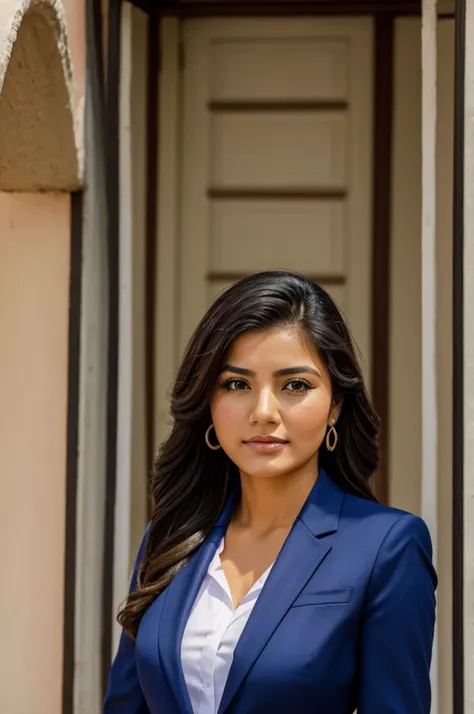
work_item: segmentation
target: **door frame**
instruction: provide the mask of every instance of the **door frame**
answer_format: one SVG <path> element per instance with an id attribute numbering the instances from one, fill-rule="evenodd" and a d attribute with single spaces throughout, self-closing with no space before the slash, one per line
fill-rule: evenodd
<path id="1" fill-rule="evenodd" d="M 377 27 L 391 30 L 396 15 L 400 13 L 416 14 L 417 3 L 331 3 L 330 11 L 327 3 L 314 2 L 270 3 L 250 4 L 246 2 L 236 4 L 223 2 L 163 3 L 156 5 L 150 0 L 130 0 L 132 4 L 148 14 L 150 37 L 154 50 L 149 57 L 148 108 L 147 135 L 155 151 L 149 153 L 147 197 L 147 272 L 145 289 L 147 298 L 146 332 L 147 336 L 146 376 L 147 380 L 148 459 L 151 464 L 154 448 L 154 435 L 156 378 L 155 361 L 159 347 L 155 340 L 157 317 L 155 312 L 156 298 L 161 286 L 157 285 L 157 263 L 160 246 L 158 226 L 158 219 L 164 207 L 156 206 L 158 191 L 158 143 L 160 112 L 160 58 L 162 49 L 156 41 L 162 18 L 168 15 L 182 20 L 186 17 L 237 16 L 325 16 L 383 15 L 385 19 Z M 127 0 L 109 0 L 107 21 L 106 86 L 104 92 L 106 140 L 107 188 L 109 292 L 107 419 L 107 454 L 105 495 L 102 603 L 102 668 L 101 675 L 103 694 L 106 689 L 114 638 L 114 579 L 117 479 L 117 446 L 119 411 L 118 387 L 119 371 L 118 359 L 119 337 L 119 233 L 120 227 L 119 130 L 122 6 Z M 390 195 L 380 202 L 372 239 L 379 247 L 372 257 L 372 267 L 377 276 L 389 275 L 389 231 L 385 230 L 390 220 Z M 383 423 L 388 424 L 388 342 L 384 349 L 387 361 L 373 360 L 372 376 L 375 402 Z M 373 160 L 377 167 L 378 184 L 372 191 L 390 191 L 391 144 L 381 143 L 375 149 Z M 372 329 L 372 346 L 375 338 L 389 340 L 389 315 L 378 309 Z M 380 130 L 390 112 L 385 111 L 389 97 L 386 93 L 382 102 L 374 98 L 374 135 Z M 380 500 L 386 500 L 388 492 L 388 474 L 385 461 L 374 478 L 374 486 Z M 385 70 L 390 77 L 393 57 L 387 53 L 384 43 L 375 37 L 375 45 L 383 55 L 383 63 L 389 62 Z M 387 279 L 382 286 L 386 294 L 381 304 L 387 307 L 390 287 Z M 96 27 L 95 34 L 97 39 L 102 35 L 101 27 Z M 375 57 L 374 67 L 380 64 Z M 97 26 L 99 13 L 95 13 Z"/>
<path id="2" fill-rule="evenodd" d="M 388 364 L 390 245 L 390 231 L 385 229 L 389 225 L 390 209 L 391 142 L 377 142 L 375 136 L 391 136 L 390 112 L 386 110 L 392 99 L 391 85 L 393 53 L 389 51 L 393 38 L 394 19 L 403 16 L 420 16 L 421 1 L 398 1 L 358 2 L 354 0 L 343 2 L 314 2 L 299 0 L 268 2 L 245 0 L 238 2 L 186 0 L 130 0 L 155 20 L 155 39 L 159 22 L 166 15 L 180 19 L 211 16 L 232 17 L 342 16 L 371 15 L 375 21 L 375 87 L 380 87 L 374 98 L 374 156 L 373 277 L 372 290 L 383 296 L 373 315 L 372 344 L 377 340 L 378 354 L 383 353 L 383 360 L 374 360 L 373 383 L 374 401 L 386 427 L 382 434 L 382 449 L 386 445 L 388 421 Z M 453 477 L 454 503 L 453 536 L 453 581 L 455 604 L 453 611 L 453 666 L 454 714 L 464 712 L 463 673 L 464 669 L 462 596 L 463 588 L 463 433 L 463 321 L 462 317 L 463 191 L 464 124 L 465 0 L 455 0 L 456 40 L 456 95 L 454 179 L 454 249 L 453 350 L 454 354 Z M 120 57 L 119 35 L 121 25 L 111 22 L 109 26 L 107 63 L 108 71 L 107 114 L 112 129 L 113 114 L 118 112 L 118 85 Z M 113 526 L 116 482 L 114 456 L 116 449 L 113 430 L 109 428 L 107 482 L 105 545 L 105 563 L 114 563 Z M 149 189 L 149 250 L 153 259 L 149 264 L 146 291 L 149 298 L 157 294 L 155 266 L 159 237 L 155 222 L 161 207 L 154 208 L 157 192 Z M 158 75 L 161 48 L 156 43 L 156 55 L 150 63 L 150 97 L 155 90 L 155 100 L 149 103 L 149 131 L 156 139 L 160 110 L 158 87 Z M 103 642 L 110 644 L 112 623 L 111 600 L 106 594 L 107 580 L 104 569 L 103 626 Z M 118 139 L 116 132 L 108 135 L 107 168 L 109 182 L 118 154 Z M 388 491 L 387 458 L 375 478 L 376 492 L 382 500 L 386 500 Z M 113 233 L 114 215 L 118 217 L 117 186 L 109 195 L 109 236 Z M 147 377 L 149 385 L 154 385 L 156 346 L 154 342 L 148 348 Z M 116 423 L 117 413 L 112 394 L 118 390 L 113 368 L 109 380 L 110 406 L 108 418 Z M 148 336 L 154 334 L 156 322 L 153 298 L 149 307 L 146 330 Z M 102 653 L 104 684 L 110 663 L 110 647 L 104 646 Z M 154 388 L 149 388 L 150 401 L 147 407 L 148 416 L 153 420 Z M 111 314 L 118 309 L 113 284 L 110 290 Z M 120 11 L 121 0 L 110 0 L 110 15 Z M 149 172 L 156 189 L 157 167 Z M 153 432 L 149 433 L 149 455 L 153 452 Z M 439 17 L 453 17 L 452 13 L 442 12 Z"/>
<path id="3" fill-rule="evenodd" d="M 421 0 L 329 0 L 262 0 L 131 0 L 136 6 L 149 13 L 156 13 L 162 16 L 174 16 L 182 19 L 204 17 L 276 17 L 355 16 L 366 15 L 377 16 L 381 15 L 410 16 L 421 14 Z"/>
<path id="4" fill-rule="evenodd" d="M 352 16 L 369 15 L 374 18 L 374 128 L 372 188 L 373 211 L 372 238 L 372 396 L 382 422 L 381 449 L 384 457 L 374 479 L 374 489 L 379 500 L 387 502 L 389 480 L 387 455 L 389 424 L 390 247 L 392 115 L 393 96 L 393 31 L 395 19 L 402 16 L 420 16 L 421 0 L 364 2 L 349 0 L 342 2 L 299 0 L 269 2 L 202 0 L 128 0 L 148 15 L 154 53 L 150 53 L 149 68 L 148 137 L 154 150 L 149 152 L 147 215 L 147 274 L 145 287 L 147 298 L 147 349 L 146 376 L 147 380 L 148 456 L 151 463 L 154 451 L 155 392 L 157 347 L 154 337 L 157 319 L 155 307 L 158 291 L 156 266 L 159 248 L 159 234 L 157 222 L 162 207 L 156 204 L 158 178 L 157 157 L 160 114 L 159 77 L 161 48 L 156 41 L 161 19 L 167 16 L 182 19 L 204 17 L 245 17 Z M 110 296 L 109 386 L 107 488 L 105 515 L 105 562 L 113 565 L 116 487 L 117 366 L 112 353 L 118 346 L 118 262 L 114 234 L 118 228 L 118 92 L 120 57 L 120 11 L 123 0 L 110 0 L 108 29 L 107 124 L 107 143 L 110 265 L 113 279 L 109 288 Z M 113 572 L 108 572 L 104 580 L 103 611 L 103 679 L 104 687 L 110 659 L 110 645 L 112 641 L 112 596 L 108 589 L 113 581 Z M 462 0 L 455 0 L 459 7 Z"/>
<path id="5" fill-rule="evenodd" d="M 390 277 L 391 175 L 392 171 L 392 118 L 393 108 L 394 22 L 397 17 L 408 15 L 420 15 L 421 2 L 391 2 L 387 0 L 377 3 L 351 1 L 347 2 L 267 2 L 253 3 L 246 0 L 238 3 L 177 0 L 164 2 L 157 7 L 152 0 L 132 0 L 138 7 L 150 9 L 161 17 L 173 17 L 179 20 L 202 17 L 296 17 L 304 15 L 311 17 L 325 16 L 342 17 L 369 15 L 374 17 L 373 135 L 372 196 L 372 241 L 371 362 L 372 366 L 371 383 L 371 395 L 382 425 L 380 436 L 381 461 L 372 482 L 376 496 L 383 503 L 387 503 L 389 495 L 388 448 L 389 423 Z M 156 315 L 152 314 L 147 325 L 147 333 L 153 332 L 156 325 Z M 150 365 L 149 384 L 155 384 L 154 363 Z M 156 288 L 149 286 L 149 295 L 157 295 Z M 159 243 L 159 237 L 157 232 L 155 239 Z M 154 274 L 149 281 L 157 279 Z M 147 413 L 152 414 L 151 405 Z M 153 395 L 154 390 L 149 390 L 149 394 Z"/>

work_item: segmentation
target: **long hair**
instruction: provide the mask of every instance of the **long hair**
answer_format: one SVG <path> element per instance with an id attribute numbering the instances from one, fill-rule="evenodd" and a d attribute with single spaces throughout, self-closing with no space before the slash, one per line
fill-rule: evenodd
<path id="1" fill-rule="evenodd" d="M 262 331 L 280 326 L 300 326 L 318 350 L 329 372 L 333 393 L 344 398 L 338 425 L 339 442 L 335 451 L 329 453 L 323 441 L 319 451 L 319 463 L 337 485 L 346 492 L 375 501 L 368 482 L 377 467 L 379 456 L 378 442 L 379 420 L 369 400 L 351 337 L 341 313 L 329 295 L 316 283 L 296 273 L 275 271 L 254 274 L 237 282 L 218 297 L 195 330 L 183 357 L 171 396 L 172 430 L 160 449 L 153 468 L 152 481 L 153 511 L 144 554 L 139 568 L 137 588 L 128 597 L 117 619 L 131 637 L 135 639 L 141 618 L 149 606 L 168 585 L 204 540 L 214 525 L 238 476 L 237 468 L 222 450 L 213 452 L 205 444 L 205 433 L 211 422 L 210 403 L 221 367 L 232 343 L 240 336 L 250 331 Z"/>

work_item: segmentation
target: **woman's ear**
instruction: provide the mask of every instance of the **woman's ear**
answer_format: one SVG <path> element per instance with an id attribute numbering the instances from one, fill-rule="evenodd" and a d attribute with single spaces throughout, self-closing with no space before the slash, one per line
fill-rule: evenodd
<path id="1" fill-rule="evenodd" d="M 334 396 L 332 402 L 331 410 L 329 416 L 328 422 L 329 426 L 334 426 L 337 422 L 340 416 L 344 400 L 343 395 L 339 396 Z"/>

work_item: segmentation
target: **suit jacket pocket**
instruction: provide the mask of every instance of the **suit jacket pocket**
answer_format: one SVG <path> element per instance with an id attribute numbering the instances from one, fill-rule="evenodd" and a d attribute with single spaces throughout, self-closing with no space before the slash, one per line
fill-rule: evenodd
<path id="1" fill-rule="evenodd" d="M 297 607 L 317 605 L 347 604 L 351 601 L 353 590 L 353 588 L 350 587 L 344 588 L 314 592 L 307 592 L 303 591 L 296 599 L 291 607 Z"/>

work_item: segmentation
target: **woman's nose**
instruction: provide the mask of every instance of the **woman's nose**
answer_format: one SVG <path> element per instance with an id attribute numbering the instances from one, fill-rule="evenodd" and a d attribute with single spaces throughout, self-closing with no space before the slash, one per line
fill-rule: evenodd
<path id="1" fill-rule="evenodd" d="M 279 410 L 279 402 L 272 390 L 268 388 L 259 391 L 250 416 L 251 422 L 256 423 L 276 423 L 280 421 Z"/>

